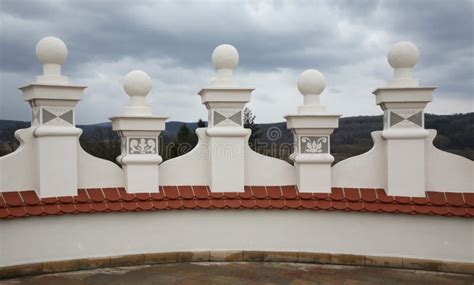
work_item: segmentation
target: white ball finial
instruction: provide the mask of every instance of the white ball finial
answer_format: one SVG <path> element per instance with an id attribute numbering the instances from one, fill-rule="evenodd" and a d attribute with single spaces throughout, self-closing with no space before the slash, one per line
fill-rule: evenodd
<path id="1" fill-rule="evenodd" d="M 36 54 L 38 59 L 40 63 L 45 64 L 54 64 L 61 65 L 65 63 L 68 54 L 68 50 L 65 44 L 61 39 L 54 37 L 49 36 L 44 38 L 39 41 L 36 47 Z"/>
<path id="2" fill-rule="evenodd" d="M 225 69 L 236 69 L 234 68 L 238 65 L 239 59 L 239 55 L 237 50 L 234 46 L 227 44 L 222 44 L 215 48 L 212 54 L 212 62 L 216 70 Z"/>
<path id="3" fill-rule="evenodd" d="M 403 42 L 399 42 L 392 46 L 387 56 L 388 61 L 392 68 L 413 68 L 418 61 L 419 57 L 419 51 L 417 47 L 413 43 L 405 41 L 401 41 Z"/>
<path id="4" fill-rule="evenodd" d="M 123 85 L 124 89 L 128 95 L 132 97 L 135 96 L 146 96 L 150 92 L 151 88 L 151 79 L 148 74 L 140 70 L 135 70 L 130 72 L 126 75 L 125 80 Z"/>
<path id="5" fill-rule="evenodd" d="M 326 86 L 326 81 L 324 75 L 319 71 L 314 69 L 310 69 L 303 72 L 299 77 L 297 81 L 297 87 L 301 94 L 305 95 L 318 95 L 322 93 Z"/>

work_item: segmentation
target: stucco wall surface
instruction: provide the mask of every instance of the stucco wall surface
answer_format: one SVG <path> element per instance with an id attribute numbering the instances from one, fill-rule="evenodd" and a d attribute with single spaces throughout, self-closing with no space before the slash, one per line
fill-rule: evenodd
<path id="1" fill-rule="evenodd" d="M 452 261 L 474 262 L 474 223 L 473 219 L 383 214 L 263 210 L 250 211 L 240 210 L 200 210 L 198 211 L 173 211 L 145 213 L 118 213 L 69 216 L 56 216 L 36 218 L 5 220 L 0 221 L 0 266 L 5 266 L 38 262 L 156 252 L 212 250 L 249 250 L 321 252 L 418 258 Z"/>

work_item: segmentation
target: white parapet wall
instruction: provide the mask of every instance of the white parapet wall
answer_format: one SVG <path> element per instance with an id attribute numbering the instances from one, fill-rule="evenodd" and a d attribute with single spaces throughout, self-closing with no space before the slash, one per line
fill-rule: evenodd
<path id="1" fill-rule="evenodd" d="M 48 217 L 4 220 L 0 222 L 0 267 L 21 264 L 84 258 L 114 256 L 145 253 L 207 250 L 214 251 L 247 250 L 285 251 L 332 253 L 416 258 L 474 263 L 474 219 L 384 214 L 269 210 L 190 210 L 188 211 L 164 211 L 141 213 L 121 213 L 55 216 Z"/>

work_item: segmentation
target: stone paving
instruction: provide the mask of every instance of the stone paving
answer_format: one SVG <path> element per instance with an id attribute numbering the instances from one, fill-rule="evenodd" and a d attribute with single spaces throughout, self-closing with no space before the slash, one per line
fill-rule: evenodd
<path id="1" fill-rule="evenodd" d="M 474 284 L 474 275 L 469 275 L 411 270 L 382 268 L 347 266 L 286 263 L 216 262 L 201 262 L 199 263 L 181 263 L 110 268 L 26 277 L 8 280 L 0 281 L 0 285 L 136 285 L 166 284 L 179 285 L 222 284 L 226 285 L 261 284 L 289 284 L 293 285 L 314 284 L 339 284 L 344 285 L 369 284 L 406 284 L 421 285 L 426 284 L 433 285 L 440 284 L 459 285 L 463 284 L 470 285 Z"/>

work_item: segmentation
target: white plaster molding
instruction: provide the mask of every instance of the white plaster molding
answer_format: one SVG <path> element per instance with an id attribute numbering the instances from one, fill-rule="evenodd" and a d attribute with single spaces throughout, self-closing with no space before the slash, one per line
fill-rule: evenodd
<path id="1" fill-rule="evenodd" d="M 436 130 L 429 130 L 430 134 L 425 140 L 426 145 L 425 149 L 426 155 L 426 185 L 427 191 L 456 192 L 465 192 L 474 193 L 474 161 L 466 158 L 437 149 L 433 144 L 433 141 L 437 134 Z"/>
<path id="2" fill-rule="evenodd" d="M 432 143 L 436 135 L 436 130 L 426 130 L 430 135 L 423 140 L 424 146 L 424 161 L 422 161 L 425 166 L 426 186 L 425 191 L 446 192 L 457 192 L 474 193 L 474 162 L 466 158 L 439 150 Z M 343 160 L 332 167 L 332 175 L 333 187 L 366 188 L 387 188 L 387 166 L 385 149 L 387 141 L 382 138 L 382 131 L 372 132 L 372 138 L 374 142 L 373 148 L 366 153 Z M 415 197 L 412 188 L 407 188 L 405 193 L 388 193 L 391 195 Z M 406 176 L 402 179 L 406 180 L 410 177 Z M 414 161 L 407 161 L 411 165 Z M 407 184 L 413 183 L 413 181 L 408 181 Z"/>

